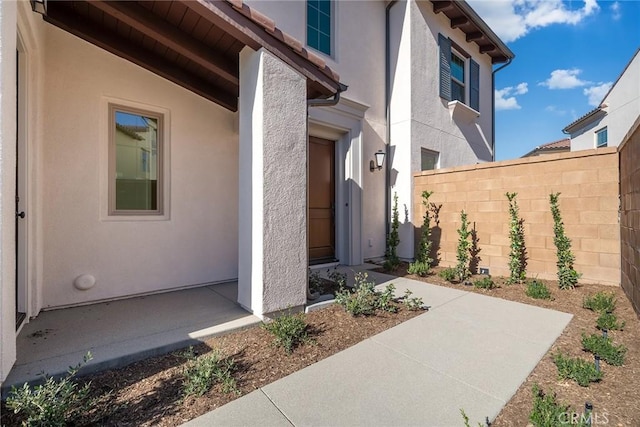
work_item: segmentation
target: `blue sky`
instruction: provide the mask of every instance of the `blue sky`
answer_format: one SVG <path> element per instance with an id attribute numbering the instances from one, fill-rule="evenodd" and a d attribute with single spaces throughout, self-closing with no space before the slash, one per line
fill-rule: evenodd
<path id="1" fill-rule="evenodd" d="M 566 137 L 561 131 L 564 127 L 598 105 L 611 85 L 615 81 L 640 45 L 640 1 L 634 0 L 602 1 L 522 0 L 467 0 L 517 56 L 511 64 L 496 74 L 496 160 L 517 158 L 539 145 Z"/>

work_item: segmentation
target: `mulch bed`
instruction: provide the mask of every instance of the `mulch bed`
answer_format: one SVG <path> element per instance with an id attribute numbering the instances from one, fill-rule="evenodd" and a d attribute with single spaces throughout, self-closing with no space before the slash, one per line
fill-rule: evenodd
<path id="1" fill-rule="evenodd" d="M 291 355 L 287 355 L 282 348 L 272 346 L 272 335 L 259 326 L 213 338 L 193 348 L 194 353 L 201 355 L 217 349 L 225 356 L 233 359 L 237 367 L 234 376 L 240 393 L 223 393 L 220 387 L 216 386 L 202 397 L 190 397 L 181 401 L 182 372 L 187 359 L 179 352 L 152 358 L 117 369 L 103 372 L 86 378 L 91 381 L 93 393 L 97 396 L 111 392 L 110 396 L 102 399 L 87 416 L 86 424 L 113 426 L 176 426 L 221 406 L 233 400 L 356 344 L 361 341 L 425 312 L 422 311 L 408 311 L 401 306 L 398 313 L 379 312 L 375 315 L 364 317 L 353 317 L 336 305 L 304 315 L 314 342 L 297 347 Z M 3 426 L 19 425 L 19 421 L 3 405 L 1 422 Z"/>
<path id="2" fill-rule="evenodd" d="M 501 287 L 490 290 L 484 290 L 459 284 L 452 284 L 439 277 L 437 273 L 443 268 L 435 267 L 434 273 L 424 278 L 406 273 L 407 264 L 402 264 L 398 270 L 390 274 L 422 281 L 442 286 L 460 289 L 573 314 L 573 318 L 563 333 L 500 413 L 492 426 L 509 426 L 518 427 L 527 426 L 533 400 L 532 387 L 537 382 L 545 392 L 556 392 L 559 403 L 570 404 L 575 413 L 583 413 L 586 400 L 591 402 L 594 408 L 593 425 L 604 424 L 611 426 L 640 426 L 640 388 L 638 384 L 640 377 L 640 321 L 623 291 L 620 287 L 589 284 L 582 284 L 572 290 L 559 290 L 556 281 L 542 280 L 551 292 L 553 300 L 539 300 L 527 297 L 524 284 L 507 285 L 504 278 L 493 278 Z M 588 335 L 602 333 L 595 327 L 598 314 L 582 307 L 584 298 L 600 291 L 613 292 L 617 299 L 615 314 L 619 320 L 627 323 L 623 331 L 609 331 L 609 335 L 615 344 L 622 344 L 628 348 L 624 365 L 618 367 L 600 363 L 605 377 L 598 383 L 593 383 L 588 387 L 581 387 L 576 382 L 558 379 L 556 367 L 551 356 L 559 351 L 574 357 L 580 356 L 587 360 L 593 360 L 593 355 L 582 350 L 581 345 L 581 336 L 583 332 Z M 472 276 L 471 281 L 481 278 L 486 276 Z"/>

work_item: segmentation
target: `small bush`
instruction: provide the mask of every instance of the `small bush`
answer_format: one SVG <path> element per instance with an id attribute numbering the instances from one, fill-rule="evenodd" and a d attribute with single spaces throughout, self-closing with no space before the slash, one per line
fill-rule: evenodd
<path id="1" fill-rule="evenodd" d="M 335 300 L 337 304 L 341 306 L 348 312 L 354 316 L 363 315 L 371 315 L 375 313 L 376 307 L 376 298 L 375 283 L 369 281 L 367 273 L 360 272 L 355 275 L 355 284 L 353 289 L 343 288 L 337 292 Z"/>
<path id="2" fill-rule="evenodd" d="M 573 358 L 567 357 L 558 352 L 554 357 L 554 362 L 557 366 L 559 377 L 562 379 L 571 379 L 576 381 L 580 386 L 587 387 L 592 382 L 599 382 L 602 378 L 602 372 L 597 370 L 596 369 L 594 363 L 580 358 Z"/>
<path id="3" fill-rule="evenodd" d="M 309 270 L 308 277 L 308 281 L 309 289 L 312 294 L 315 293 L 321 293 L 322 287 L 322 279 L 318 271 L 317 270 L 313 271 Z"/>
<path id="4" fill-rule="evenodd" d="M 550 196 L 550 202 L 551 210 L 554 221 L 554 243 L 556 247 L 557 259 L 557 269 L 558 285 L 560 289 L 573 289 L 577 283 L 580 275 L 574 268 L 575 256 L 571 249 L 571 240 L 566 236 L 563 222 L 561 216 L 558 201 L 560 193 L 552 193 Z"/>
<path id="5" fill-rule="evenodd" d="M 583 349 L 594 354 L 599 356 L 602 360 L 606 361 L 609 365 L 620 366 L 624 363 L 624 360 L 627 349 L 624 345 L 615 345 L 611 342 L 610 338 L 595 334 L 587 336 L 583 332 L 582 337 L 582 343 Z"/>
<path id="6" fill-rule="evenodd" d="M 294 349 L 299 345 L 305 342 L 309 341 L 308 332 L 308 326 L 301 313 L 293 314 L 289 313 L 280 316 L 268 323 L 263 323 L 262 327 L 274 336 L 274 346 L 284 348 L 287 354 L 291 354 Z"/>
<path id="7" fill-rule="evenodd" d="M 406 288 L 404 296 L 402 300 L 404 307 L 410 311 L 416 311 L 421 309 L 425 309 L 422 298 L 416 297 L 410 297 L 414 293 Z"/>
<path id="8" fill-rule="evenodd" d="M 471 232 L 469 229 L 469 224 L 466 213 L 463 209 L 460 216 L 461 222 L 457 232 L 459 236 L 456 253 L 457 263 L 455 270 L 459 281 L 463 282 L 471 276 L 470 267 L 469 269 L 471 255 L 470 252 L 471 244 L 470 240 L 471 236 Z"/>
<path id="9" fill-rule="evenodd" d="M 614 311 L 616 304 L 616 300 L 614 294 L 601 291 L 593 295 L 584 299 L 583 303 L 583 307 L 599 313 L 611 313 Z"/>
<path id="10" fill-rule="evenodd" d="M 224 393 L 229 393 L 233 392 L 238 393 L 235 380 L 232 375 L 235 368 L 235 363 L 232 359 L 222 358 L 219 352 L 215 350 L 209 354 L 203 355 L 199 357 L 187 353 L 188 361 L 183 372 L 183 385 L 182 389 L 183 397 L 187 397 L 192 395 L 201 396 L 210 390 L 216 383 L 221 384 Z"/>
<path id="11" fill-rule="evenodd" d="M 488 276 L 481 279 L 474 281 L 473 285 L 475 288 L 484 289 L 488 289 L 488 290 L 497 288 L 497 286 L 490 276 Z"/>
<path id="12" fill-rule="evenodd" d="M 375 292 L 376 298 L 376 308 L 387 312 L 396 313 L 398 310 L 398 308 L 394 301 L 394 297 L 395 287 L 393 284 L 388 284 L 383 292 Z"/>
<path id="13" fill-rule="evenodd" d="M 419 261 L 416 261 L 410 264 L 409 265 L 407 271 L 410 274 L 414 274 L 422 277 L 427 276 L 430 272 L 431 267 L 428 263 Z"/>
<path id="14" fill-rule="evenodd" d="M 70 367 L 66 376 L 58 380 L 46 375 L 45 383 L 33 387 L 26 383 L 20 388 L 12 386 L 6 401 L 6 406 L 15 413 L 23 415 L 23 425 L 32 426 L 63 426 L 75 424 L 75 421 L 92 407 L 95 399 L 89 398 L 90 382 L 81 387 L 75 382 L 74 378 L 82 366 L 92 359 L 91 353 L 87 353 L 82 362 L 75 367 Z"/>
<path id="15" fill-rule="evenodd" d="M 461 407 L 460 412 L 463 419 L 464 425 L 466 427 L 471 427 L 469 422 L 469 418 L 465 412 Z M 478 422 L 478 427 L 484 427 L 482 423 Z"/>
<path id="16" fill-rule="evenodd" d="M 442 270 L 441 270 L 439 274 L 440 277 L 447 281 L 452 283 L 457 280 L 458 276 L 457 274 L 457 270 L 454 268 L 446 268 Z"/>
<path id="17" fill-rule="evenodd" d="M 623 330 L 626 324 L 624 321 L 619 324 L 617 317 L 612 313 L 608 313 L 604 312 L 606 313 L 601 313 L 596 322 L 598 329 L 605 330 Z"/>
<path id="18" fill-rule="evenodd" d="M 396 271 L 400 264 L 400 260 L 397 254 L 397 249 L 400 242 L 399 233 L 399 223 L 398 200 L 397 192 L 393 196 L 394 203 L 392 211 L 392 219 L 391 230 L 387 238 L 387 258 L 384 264 L 385 271 Z"/>
<path id="19" fill-rule="evenodd" d="M 506 192 L 506 196 L 509 202 L 509 215 L 510 219 L 509 224 L 510 251 L 509 258 L 509 262 L 510 276 L 507 282 L 509 284 L 520 283 L 524 282 L 526 278 L 527 256 L 524 235 L 524 219 L 519 216 L 519 209 L 516 198 L 518 193 L 512 193 Z"/>
<path id="20" fill-rule="evenodd" d="M 551 299 L 551 294 L 549 290 L 545 284 L 541 281 L 535 279 L 529 281 L 525 292 L 527 296 L 536 299 Z"/>
<path id="21" fill-rule="evenodd" d="M 533 407 L 529 419 L 534 427 L 557 427 L 563 420 L 567 419 L 567 414 L 571 413 L 569 405 L 563 405 L 558 403 L 556 394 L 545 394 L 536 383 L 533 387 Z M 571 422 L 571 425 L 580 427 L 587 426 L 587 422 L 581 418 L 575 422 Z"/>
<path id="22" fill-rule="evenodd" d="M 334 269 L 334 270 L 328 273 L 328 278 L 335 283 L 340 287 L 345 287 L 347 283 L 347 275 L 346 273 L 342 273 Z"/>

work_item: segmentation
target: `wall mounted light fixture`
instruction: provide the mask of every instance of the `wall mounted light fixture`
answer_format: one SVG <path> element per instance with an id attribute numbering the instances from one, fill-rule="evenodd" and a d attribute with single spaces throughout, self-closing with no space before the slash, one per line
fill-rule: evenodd
<path id="1" fill-rule="evenodd" d="M 375 153 L 375 161 L 373 160 L 370 161 L 370 171 L 373 172 L 376 170 L 381 170 L 384 164 L 385 157 L 385 153 L 381 150 L 377 150 L 379 151 Z"/>
<path id="2" fill-rule="evenodd" d="M 47 7 L 47 0 L 30 0 L 32 11 L 36 12 L 42 15 L 46 15 Z"/>

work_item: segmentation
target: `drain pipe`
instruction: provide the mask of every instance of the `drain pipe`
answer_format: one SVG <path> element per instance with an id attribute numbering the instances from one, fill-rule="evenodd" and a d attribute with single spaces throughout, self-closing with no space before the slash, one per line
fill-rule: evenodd
<path id="1" fill-rule="evenodd" d="M 339 83 L 339 87 L 336 93 L 332 99 L 313 99 L 307 100 L 307 107 L 318 107 L 333 106 L 337 105 L 340 101 L 341 93 L 347 90 L 348 86 L 341 83 Z"/>
<path id="2" fill-rule="evenodd" d="M 386 130 L 385 153 L 386 160 L 385 165 L 385 249 L 386 247 L 386 239 L 388 238 L 390 230 L 390 204 L 391 196 L 390 181 L 391 173 L 390 142 L 391 138 L 390 123 L 391 114 L 390 112 L 391 80 L 390 47 L 390 9 L 399 1 L 395 0 L 391 0 L 385 10 L 385 97 L 386 119 Z"/>
<path id="3" fill-rule="evenodd" d="M 513 58 L 508 58 L 506 63 L 496 69 L 492 71 L 492 130 L 492 138 L 491 142 L 492 146 L 492 161 L 495 161 L 495 122 L 496 124 L 495 115 L 495 74 L 499 71 L 511 64 Z"/>

